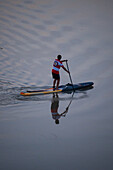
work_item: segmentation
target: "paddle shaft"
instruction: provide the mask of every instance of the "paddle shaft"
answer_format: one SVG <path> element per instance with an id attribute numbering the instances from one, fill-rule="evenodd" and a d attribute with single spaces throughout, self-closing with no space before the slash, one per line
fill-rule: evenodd
<path id="1" fill-rule="evenodd" d="M 73 84 L 71 76 L 69 69 L 68 62 L 66 61 L 67 70 L 69 71 L 69 76 L 72 86 Z"/>

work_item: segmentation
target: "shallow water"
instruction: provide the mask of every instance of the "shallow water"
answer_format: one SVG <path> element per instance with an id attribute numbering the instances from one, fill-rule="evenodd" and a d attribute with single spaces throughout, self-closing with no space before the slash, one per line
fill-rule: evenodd
<path id="1" fill-rule="evenodd" d="M 23 1 L 5 0 L 0 2 L 0 166 L 2 170 L 11 169 L 38 169 L 42 170 L 47 169 L 51 170 L 75 169 L 79 170 L 88 169 L 100 170 L 113 169 L 113 107 L 113 49 L 112 51 L 113 43 L 113 2 L 109 0 L 92 1 L 84 0 L 69 1 L 65 0 L 60 1 L 52 0 L 35 0 Z M 20 91 L 28 89 L 42 89 L 52 86 L 51 70 L 53 61 L 58 54 L 62 55 L 64 59 L 68 59 L 69 66 L 73 82 L 76 83 L 90 81 L 94 81 L 94 88 L 87 91 L 78 91 L 73 94 L 64 94 L 60 93 L 58 98 L 53 99 L 53 95 L 37 96 L 25 97 L 20 95 Z M 59 102 L 58 112 L 61 113 L 69 106 L 66 116 L 59 119 L 59 124 L 57 125 L 52 117 L 51 111 L 51 107 L 53 100 Z M 70 83 L 69 75 L 60 69 L 61 79 L 61 84 Z"/>

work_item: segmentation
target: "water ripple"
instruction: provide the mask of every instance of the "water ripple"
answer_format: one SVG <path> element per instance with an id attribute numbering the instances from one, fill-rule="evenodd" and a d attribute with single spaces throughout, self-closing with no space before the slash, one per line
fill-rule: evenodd
<path id="1" fill-rule="evenodd" d="M 70 2 L 58 1 L 45 0 L 39 1 L 32 0 L 25 1 L 5 0 L 0 3 L 0 78 L 6 80 L 11 83 L 13 87 L 33 85 L 42 85 L 46 84 L 48 85 L 52 84 L 51 73 L 52 63 L 54 59 L 57 55 L 59 53 L 63 55 L 63 57 L 68 59 L 71 69 L 71 73 L 74 81 L 80 82 L 93 79 L 91 80 L 99 81 L 99 77 L 108 79 L 105 81 L 109 81 L 110 77 L 112 77 L 113 67 L 112 69 L 113 54 L 112 50 L 113 42 L 113 36 L 112 32 L 113 28 L 112 19 L 112 12 L 110 3 L 106 8 L 103 3 L 100 8 L 100 9 L 91 3 L 86 2 L 84 9 L 80 1 L 75 2 L 72 0 Z M 68 79 L 66 74 L 62 71 L 62 84 L 67 83 Z M 105 77 L 103 74 L 104 71 Z"/>

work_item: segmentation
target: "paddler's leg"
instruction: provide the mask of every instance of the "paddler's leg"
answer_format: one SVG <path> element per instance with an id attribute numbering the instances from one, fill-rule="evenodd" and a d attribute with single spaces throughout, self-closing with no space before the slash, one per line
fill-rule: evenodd
<path id="1" fill-rule="evenodd" d="M 53 89 L 55 89 L 56 79 L 54 79 L 53 82 Z"/>
<path id="2" fill-rule="evenodd" d="M 58 78 L 57 83 L 56 89 L 58 89 L 60 81 L 60 78 L 59 80 Z"/>

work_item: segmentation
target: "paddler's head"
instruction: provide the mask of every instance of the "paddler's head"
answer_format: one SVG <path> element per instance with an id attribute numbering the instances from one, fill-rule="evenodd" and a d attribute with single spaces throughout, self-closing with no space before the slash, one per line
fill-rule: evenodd
<path id="1" fill-rule="evenodd" d="M 60 55 L 58 55 L 57 58 L 59 60 L 61 60 L 62 56 Z"/>

